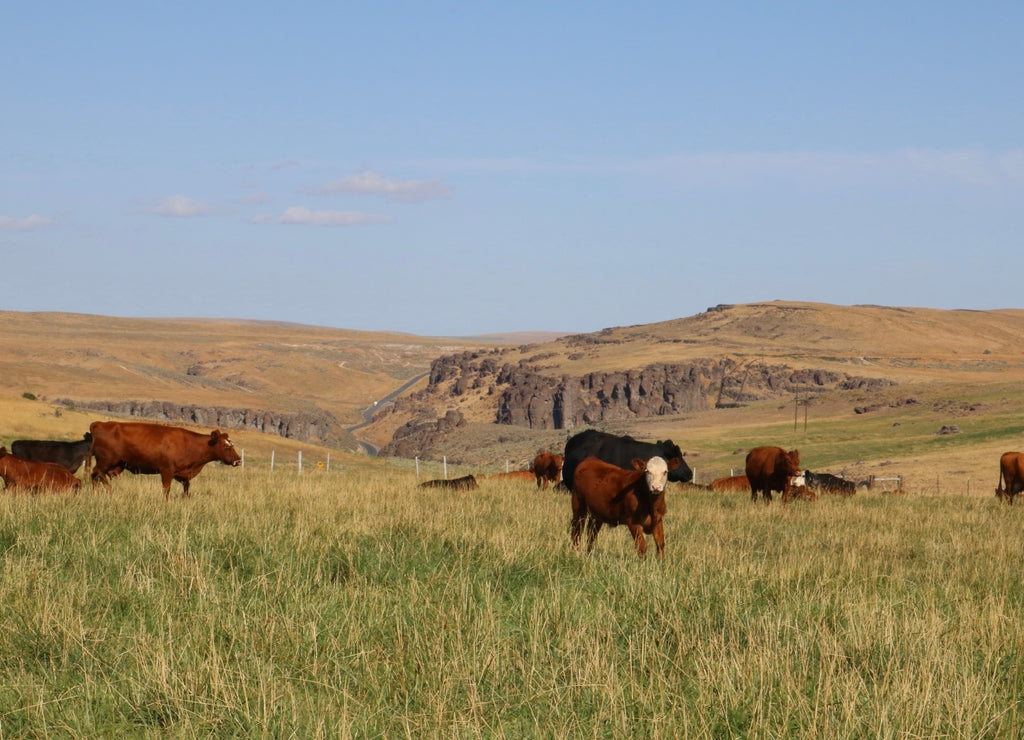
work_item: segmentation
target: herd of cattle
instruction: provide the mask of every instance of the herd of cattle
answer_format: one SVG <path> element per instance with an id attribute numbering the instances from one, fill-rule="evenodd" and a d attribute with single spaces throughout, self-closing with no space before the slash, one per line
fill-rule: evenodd
<path id="1" fill-rule="evenodd" d="M 569 529 L 573 545 L 578 547 L 585 529 L 589 553 L 602 526 L 626 525 L 641 556 L 647 551 L 646 535 L 653 535 L 659 558 L 664 552 L 665 489 L 668 482 L 690 483 L 694 476 L 677 444 L 669 440 L 650 443 L 591 429 L 576 434 L 567 441 L 563 454 L 539 452 L 529 470 L 497 474 L 492 478 L 518 478 L 534 481 L 539 489 L 553 485 L 570 493 L 572 516 Z M 182 483 L 182 497 L 188 497 L 190 482 L 207 463 L 216 462 L 237 467 L 242 460 L 225 433 L 217 429 L 207 434 L 153 423 L 96 421 L 80 441 L 16 440 L 9 451 L 0 446 L 0 476 L 9 490 L 75 489 L 81 485 L 75 473 L 84 463 L 84 476 L 109 488 L 111 479 L 126 470 L 135 474 L 160 475 L 166 501 L 173 481 Z M 813 500 L 820 492 L 852 496 L 860 484 L 826 473 L 817 473 L 802 469 L 798 451 L 770 446 L 753 447 L 746 456 L 744 475 L 717 478 L 707 488 L 720 492 L 750 491 L 752 502 L 760 497 L 769 504 L 777 491 L 784 502 L 800 498 Z M 1024 452 L 1007 452 L 1002 455 L 996 497 L 1012 504 L 1015 496 L 1024 491 Z M 474 475 L 425 482 L 421 487 L 469 490 L 479 487 Z"/>
<path id="2" fill-rule="evenodd" d="M 0 447 L 0 475 L 7 489 L 22 489 L 32 491 L 46 489 L 75 489 L 81 485 L 74 473 L 84 464 L 84 477 L 91 477 L 93 485 L 100 483 L 109 488 L 111 479 L 127 469 L 131 473 L 160 475 L 166 501 L 173 480 L 182 483 L 184 497 L 188 497 L 190 482 L 207 463 L 217 461 L 230 466 L 238 466 L 242 459 L 224 432 L 217 430 L 203 434 L 181 428 L 141 422 L 96 422 L 90 424 L 90 430 L 80 441 L 20 440 L 12 442 L 10 454 L 5 447 Z"/>

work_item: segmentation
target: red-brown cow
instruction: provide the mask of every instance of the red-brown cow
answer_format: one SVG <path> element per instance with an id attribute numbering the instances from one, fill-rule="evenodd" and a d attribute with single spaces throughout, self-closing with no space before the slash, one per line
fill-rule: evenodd
<path id="1" fill-rule="evenodd" d="M 96 458 L 91 478 L 94 486 L 99 481 L 109 488 L 109 476 L 118 474 L 124 470 L 137 474 L 160 474 L 166 501 L 172 481 L 177 480 L 183 485 L 182 498 L 189 497 L 189 481 L 198 474 L 207 463 L 217 461 L 230 466 L 239 466 L 241 459 L 225 432 L 217 430 L 204 434 L 181 428 L 141 422 L 94 422 L 89 426 L 92 437 L 92 455 Z"/>
<path id="2" fill-rule="evenodd" d="M 0 476 L 4 481 L 7 490 L 23 489 L 34 491 L 49 489 L 54 490 L 77 489 L 81 482 L 64 467 L 56 463 L 32 461 L 23 459 L 8 453 L 5 447 L 0 447 Z"/>
<path id="3" fill-rule="evenodd" d="M 758 492 L 761 492 L 766 504 L 770 504 L 772 500 L 772 491 L 782 492 L 782 500 L 785 504 L 790 498 L 791 478 L 802 475 L 798 450 L 786 451 L 779 447 L 769 446 L 752 448 L 746 458 L 746 474 L 750 484 L 752 502 L 756 501 Z"/>
<path id="4" fill-rule="evenodd" d="M 514 471 L 502 472 L 493 474 L 486 476 L 486 480 L 493 480 L 526 481 L 533 482 L 535 478 L 533 470 L 516 470 Z"/>
<path id="5" fill-rule="evenodd" d="M 711 490 L 723 493 L 733 493 L 750 491 L 750 484 L 746 475 L 737 475 L 718 478 L 712 481 L 710 485 Z"/>
<path id="6" fill-rule="evenodd" d="M 532 467 L 534 474 L 536 477 L 537 487 L 546 489 L 551 484 L 558 484 L 561 479 L 561 471 L 563 460 L 563 455 L 547 452 L 541 452 L 536 455 Z"/>
<path id="7" fill-rule="evenodd" d="M 580 462 L 574 473 L 574 484 L 571 496 L 572 511 L 571 538 L 573 545 L 577 548 L 585 523 L 587 530 L 587 553 L 591 552 L 597 535 L 603 524 L 614 526 L 625 523 L 632 535 L 639 555 L 643 557 L 647 550 L 646 533 L 654 536 L 658 557 L 663 558 L 665 541 L 662 521 L 666 511 L 664 490 L 668 480 L 668 471 L 678 467 L 682 459 L 674 458 L 668 462 L 657 456 L 647 460 L 633 459 L 633 470 L 626 470 L 592 456 Z"/>
<path id="8" fill-rule="evenodd" d="M 1024 491 L 1024 453 L 1018 452 L 1004 452 L 1000 459 L 1000 475 L 999 484 L 995 492 L 997 499 L 1005 500 L 1012 505 L 1015 495 Z"/>

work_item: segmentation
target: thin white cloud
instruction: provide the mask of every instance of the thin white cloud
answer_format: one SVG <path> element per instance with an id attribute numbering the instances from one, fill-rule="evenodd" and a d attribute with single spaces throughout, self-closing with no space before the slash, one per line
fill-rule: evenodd
<path id="1" fill-rule="evenodd" d="M 335 227 L 386 223 L 390 221 L 389 217 L 357 212 L 326 210 L 320 211 L 313 211 L 303 206 L 294 206 L 286 209 L 284 213 L 280 218 L 276 219 L 276 223 L 292 225 L 306 225 Z"/>
<path id="2" fill-rule="evenodd" d="M 7 231 L 32 231 L 52 225 L 55 219 L 34 214 L 27 217 L 19 218 L 0 215 L 0 230 Z"/>
<path id="3" fill-rule="evenodd" d="M 367 194 L 380 195 L 393 202 L 414 202 L 426 200 L 449 198 L 452 194 L 452 190 L 439 179 L 404 181 L 391 180 L 371 171 L 366 171 L 337 180 L 314 189 L 313 193 L 321 195 L 350 194 Z"/>
<path id="4" fill-rule="evenodd" d="M 265 203 L 271 200 L 271 196 L 264 191 L 259 191 L 242 197 L 238 199 L 240 203 L 247 204 L 260 204 Z"/>
<path id="5" fill-rule="evenodd" d="M 209 204 L 180 195 L 173 195 L 165 198 L 146 209 L 149 213 L 166 217 L 178 218 L 205 215 L 215 212 L 215 208 Z"/>

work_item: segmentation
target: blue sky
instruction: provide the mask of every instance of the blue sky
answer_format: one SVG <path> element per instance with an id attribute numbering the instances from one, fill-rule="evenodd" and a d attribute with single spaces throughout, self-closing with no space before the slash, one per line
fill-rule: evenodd
<path id="1" fill-rule="evenodd" d="M 0 7 L 0 202 L 1 309 L 151 317 L 178 316 L 264 319 L 441 336 L 524 330 L 589 331 L 693 315 L 713 305 L 776 299 L 973 309 L 1020 307 L 1024 254 L 1024 4 L 1013 2 L 715 2 L 454 2 L 146 3 L 9 2 Z"/>

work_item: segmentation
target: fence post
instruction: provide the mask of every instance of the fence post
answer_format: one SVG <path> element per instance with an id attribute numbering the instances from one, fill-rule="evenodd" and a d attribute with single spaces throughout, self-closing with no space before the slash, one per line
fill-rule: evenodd
<path id="1" fill-rule="evenodd" d="M 298 453 L 298 473 L 301 474 L 302 472 L 302 453 L 301 449 Z"/>
<path id="2" fill-rule="evenodd" d="M 272 450 L 271 455 L 270 469 L 273 470 L 275 466 L 275 452 L 276 451 Z"/>
<path id="3" fill-rule="evenodd" d="M 418 480 L 420 474 L 419 465 L 419 459 L 417 455 L 415 458 L 415 464 L 416 476 Z"/>
<path id="4" fill-rule="evenodd" d="M 328 453 L 327 458 L 326 472 L 330 472 L 330 453 Z"/>
<path id="5" fill-rule="evenodd" d="M 443 456 L 443 469 L 444 473 L 443 477 L 447 480 L 448 476 L 447 465 L 447 460 L 446 456 L 447 455 Z"/>
<path id="6" fill-rule="evenodd" d="M 245 451 L 243 447 L 241 450 L 241 463 L 240 467 L 244 469 L 245 465 Z"/>

